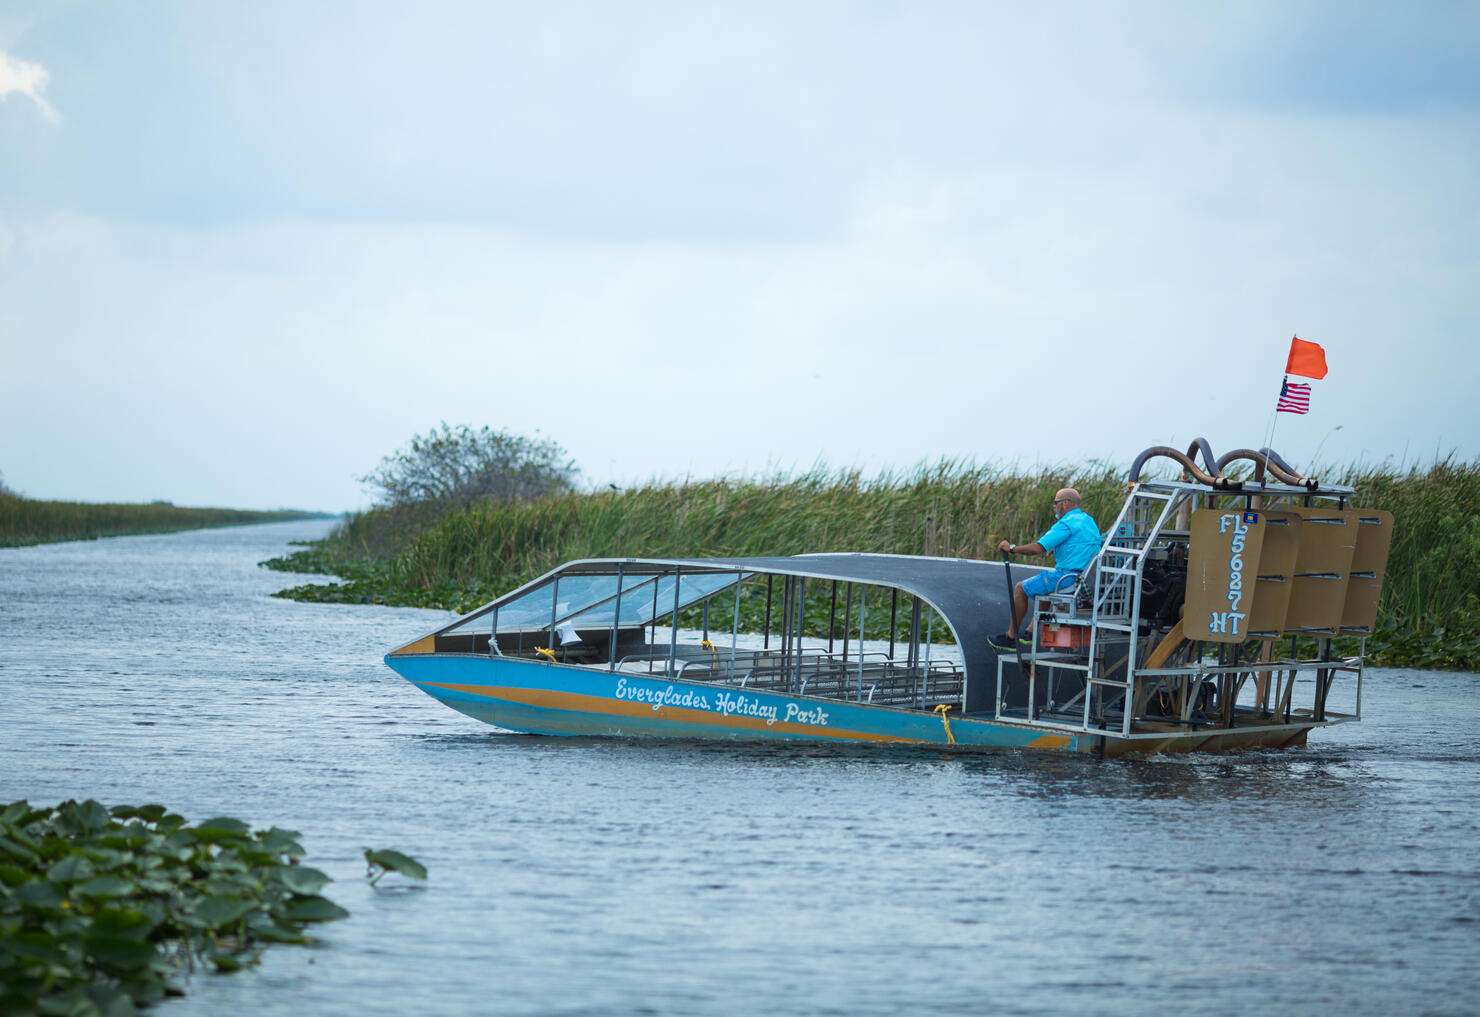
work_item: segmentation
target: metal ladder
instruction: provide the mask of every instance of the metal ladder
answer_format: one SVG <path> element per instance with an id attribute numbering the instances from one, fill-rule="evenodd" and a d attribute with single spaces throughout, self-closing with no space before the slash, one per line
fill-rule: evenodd
<path id="1" fill-rule="evenodd" d="M 1135 672 L 1137 665 L 1142 570 L 1147 555 L 1185 494 L 1174 489 L 1155 489 L 1145 483 L 1136 483 L 1127 497 L 1095 562 L 1095 571 L 1091 607 L 1091 632 L 1088 650 L 1091 665 L 1088 671 L 1083 710 L 1084 727 L 1089 729 L 1094 687 L 1119 690 L 1123 694 L 1122 717 L 1122 734 L 1129 736 L 1133 719 Z M 1101 631 L 1125 634 L 1128 651 L 1124 681 L 1096 673 L 1094 666 L 1099 635 Z"/>

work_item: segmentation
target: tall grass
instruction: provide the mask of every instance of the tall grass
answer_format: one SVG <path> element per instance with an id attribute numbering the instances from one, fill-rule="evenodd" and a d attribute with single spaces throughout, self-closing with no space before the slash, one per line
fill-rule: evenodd
<path id="1" fill-rule="evenodd" d="M 984 558 L 994 556 L 996 542 L 1003 535 L 1021 543 L 1039 536 L 1052 520 L 1051 501 L 1055 490 L 1072 482 L 1085 496 L 1085 508 L 1102 516 L 1118 508 L 1124 484 L 1107 470 L 1082 475 L 1046 470 L 1027 478 L 990 467 L 945 462 L 906 473 L 866 478 L 856 471 L 833 473 L 819 469 L 797 476 L 761 481 L 714 480 L 554 497 L 527 503 L 484 504 L 438 517 L 411 518 L 402 510 L 378 509 L 352 517 L 317 551 L 292 557 L 284 564 L 339 574 L 355 580 L 345 592 L 355 599 L 463 608 L 475 605 L 573 558 L 783 555 L 827 551 L 883 552 Z M 334 591 L 319 587 L 294 592 L 307 598 L 336 597 Z"/>
<path id="2" fill-rule="evenodd" d="M 249 524 L 310 517 L 317 514 L 297 511 L 255 511 L 218 508 L 185 508 L 167 504 L 89 503 L 35 500 L 0 492 L 0 547 L 33 545 L 43 543 Z"/>
<path id="3" fill-rule="evenodd" d="M 284 591 L 301 599 L 410 604 L 466 610 L 574 558 L 741 556 L 847 551 L 995 558 L 998 539 L 1026 542 L 1042 534 L 1052 522 L 1051 497 L 1063 485 L 1079 488 L 1087 510 L 1106 528 L 1118 513 L 1125 489 L 1124 471 L 1096 465 L 1082 471 L 1045 469 L 1024 474 L 995 467 L 945 461 L 904 473 L 865 478 L 856 471 L 816 471 L 764 481 L 715 480 L 571 495 L 518 504 L 484 504 L 447 514 L 378 509 L 352 517 L 325 543 L 275 563 L 276 567 L 341 575 L 349 583 Z M 1443 461 L 1425 470 L 1349 469 L 1329 475 L 1356 488 L 1356 505 L 1389 509 L 1397 519 L 1383 595 L 1383 625 L 1368 647 L 1389 660 L 1450 667 L 1480 666 L 1480 466 Z"/>
<path id="4" fill-rule="evenodd" d="M 1382 596 L 1377 648 L 1387 659 L 1430 666 L 1480 670 L 1480 462 L 1457 463 L 1450 459 L 1403 473 L 1384 468 L 1342 470 L 1340 482 L 1354 486 L 1358 506 L 1389 509 L 1396 520 Z"/>

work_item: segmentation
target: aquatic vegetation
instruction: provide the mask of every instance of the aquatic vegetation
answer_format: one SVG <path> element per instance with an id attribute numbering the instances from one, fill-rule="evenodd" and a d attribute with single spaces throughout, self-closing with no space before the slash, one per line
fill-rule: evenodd
<path id="1" fill-rule="evenodd" d="M 1458 464 L 1447 458 L 1423 470 L 1412 468 L 1405 473 L 1383 468 L 1347 469 L 1341 481 L 1356 488 L 1358 505 L 1386 508 L 1396 517 L 1378 629 L 1369 643 L 1382 660 L 1438 668 L 1480 669 L 1480 462 Z"/>
<path id="2" fill-rule="evenodd" d="M 272 511 L 179 507 L 163 502 L 145 504 L 91 503 L 33 500 L 0 490 L 0 547 L 23 546 L 46 543 L 252 524 L 326 516 L 322 513 L 292 510 Z"/>
<path id="3" fill-rule="evenodd" d="M 808 552 L 857 551 L 995 559 L 1000 536 L 1020 541 L 1041 534 L 1053 520 L 1049 503 L 1056 489 L 1070 484 L 1082 491 L 1085 509 L 1107 527 L 1124 498 L 1124 468 L 1094 464 L 1078 470 L 1045 468 L 1033 473 L 946 461 L 866 479 L 857 471 L 832 472 L 820 467 L 800 476 L 751 481 L 723 479 L 556 496 L 518 504 L 479 503 L 460 511 L 434 511 L 427 507 L 378 508 L 349 517 L 326 541 L 266 564 L 273 568 L 339 576 L 345 582 L 296 587 L 278 595 L 318 602 L 378 603 L 468 610 L 575 558 L 779 555 Z M 1319 475 L 1356 488 L 1355 505 L 1387 509 L 1396 517 L 1378 628 L 1367 644 L 1373 663 L 1480 669 L 1480 464 L 1445 461 L 1421 469 L 1386 466 L 1321 470 Z M 752 620 L 762 608 L 753 594 L 741 610 Z"/>
<path id="4" fill-rule="evenodd" d="M 576 557 L 780 555 L 824 551 L 853 551 L 991 558 L 999 535 L 1039 534 L 1053 518 L 1049 504 L 1056 489 L 1071 481 L 1085 494 L 1087 508 L 1104 516 L 1119 508 L 1122 482 L 1109 468 L 1086 473 L 1046 470 L 1035 476 L 1012 475 L 1000 469 L 943 462 L 910 473 L 865 479 L 857 470 L 834 474 L 821 467 L 803 475 L 759 481 L 716 480 L 557 496 L 519 504 L 478 503 L 465 511 L 439 513 L 380 508 L 348 517 L 330 538 L 304 551 L 265 563 L 276 569 L 337 575 L 349 581 L 339 587 L 311 586 L 285 592 L 298 599 L 469 608 Z"/>
<path id="5" fill-rule="evenodd" d="M 348 917 L 348 912 L 319 894 L 331 877 L 298 862 L 305 855 L 296 832 L 275 827 L 255 832 L 237 818 L 217 817 L 193 825 L 160 805 L 106 807 L 91 800 L 40 808 L 19 800 L 0 812 L 0 1014 L 124 1014 L 182 992 L 178 979 L 199 967 L 228 973 L 255 962 L 269 943 L 307 944 L 307 926 Z"/>
<path id="6" fill-rule="evenodd" d="M 371 885 L 375 884 L 386 874 L 393 871 L 408 878 L 420 881 L 426 881 L 428 874 L 425 866 L 415 859 L 396 850 L 384 849 L 366 849 L 363 854 L 367 862 L 367 876 Z"/>

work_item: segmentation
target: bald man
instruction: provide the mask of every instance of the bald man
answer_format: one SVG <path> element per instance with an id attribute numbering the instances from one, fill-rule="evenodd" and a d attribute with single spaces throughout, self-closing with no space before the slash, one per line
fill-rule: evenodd
<path id="1" fill-rule="evenodd" d="M 998 545 L 998 550 L 1008 554 L 1041 555 L 1053 552 L 1056 568 L 1035 574 L 1015 585 L 1013 596 L 1016 617 L 1020 625 L 1027 623 L 1028 599 L 1070 587 L 1101 548 L 1101 536 L 1095 520 L 1080 508 L 1080 494 L 1074 488 L 1063 488 L 1056 493 L 1052 508 L 1057 521 L 1035 542 L 1019 545 L 1004 539 Z M 998 650 L 1015 650 L 1020 639 L 1024 648 L 1031 646 L 1031 638 L 1005 633 L 990 640 L 991 645 Z"/>

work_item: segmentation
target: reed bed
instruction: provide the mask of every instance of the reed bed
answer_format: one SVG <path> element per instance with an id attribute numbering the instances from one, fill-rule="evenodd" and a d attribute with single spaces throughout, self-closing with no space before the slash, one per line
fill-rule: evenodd
<path id="1" fill-rule="evenodd" d="M 759 481 L 712 480 L 674 484 L 655 483 L 629 490 L 563 495 L 527 503 L 487 503 L 436 517 L 413 517 L 403 509 L 377 509 L 352 517 L 319 547 L 281 561 L 285 565 L 347 576 L 356 595 L 370 594 L 375 601 L 466 608 L 528 580 L 573 557 L 782 555 L 824 551 L 854 551 L 992 558 L 1000 535 L 1023 542 L 1036 536 L 1050 523 L 1052 493 L 1069 482 L 1085 493 L 1087 510 L 1103 514 L 1118 507 L 1122 482 L 1106 469 L 1089 475 L 1047 470 L 1026 478 L 999 469 L 945 461 L 904 475 L 888 474 L 866 479 L 858 471 L 830 472 L 820 468 L 798 476 Z M 309 597 L 334 593 L 317 586 L 301 591 Z"/>
<path id="2" fill-rule="evenodd" d="M 857 471 L 815 470 L 761 481 L 726 480 L 650 484 L 629 490 L 563 495 L 527 503 L 484 504 L 443 514 L 428 509 L 376 509 L 351 517 L 327 541 L 271 564 L 277 568 L 339 575 L 347 583 L 300 587 L 281 594 L 305 600 L 386 603 L 468 610 L 571 559 L 591 557 L 719 557 L 849 551 L 997 558 L 997 540 L 1031 541 L 1050 525 L 1052 494 L 1063 485 L 1080 489 L 1086 509 L 1105 527 L 1119 510 L 1125 487 L 1123 470 L 1095 464 L 1080 470 L 1045 468 L 1032 473 L 946 460 L 909 471 L 866 478 Z M 1445 462 L 1404 472 L 1385 467 L 1325 471 L 1324 476 L 1356 487 L 1358 506 L 1389 509 L 1397 519 L 1383 597 L 1383 624 L 1368 646 L 1378 661 L 1480 669 L 1480 465 Z"/>
<path id="3" fill-rule="evenodd" d="M 0 547 L 156 533 L 281 521 L 318 515 L 299 511 L 255 511 L 218 508 L 186 508 L 164 503 L 137 504 L 125 503 L 89 503 L 35 500 L 9 494 L 0 494 Z"/>
<path id="4" fill-rule="evenodd" d="M 1405 472 L 1384 468 L 1349 468 L 1329 474 L 1354 487 L 1358 506 L 1388 509 L 1395 517 L 1376 642 L 1379 658 L 1392 662 L 1451 669 L 1480 670 L 1480 462 L 1456 463 L 1451 458 Z"/>

